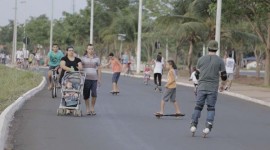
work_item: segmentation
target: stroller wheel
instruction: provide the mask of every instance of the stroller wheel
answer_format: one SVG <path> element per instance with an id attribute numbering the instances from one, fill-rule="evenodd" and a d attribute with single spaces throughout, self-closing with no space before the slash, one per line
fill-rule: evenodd
<path id="1" fill-rule="evenodd" d="M 57 110 L 57 116 L 61 115 L 60 114 L 60 112 L 58 108 Z"/>
<path id="2" fill-rule="evenodd" d="M 80 117 L 82 116 L 82 110 L 77 110 L 77 116 Z"/>
<path id="3" fill-rule="evenodd" d="M 77 114 L 77 110 L 74 110 L 73 112 L 73 116 L 77 116 L 78 112 Z"/>
<path id="4" fill-rule="evenodd" d="M 57 109 L 57 115 L 59 116 L 64 115 L 64 109 L 59 109 L 61 108 Z"/>

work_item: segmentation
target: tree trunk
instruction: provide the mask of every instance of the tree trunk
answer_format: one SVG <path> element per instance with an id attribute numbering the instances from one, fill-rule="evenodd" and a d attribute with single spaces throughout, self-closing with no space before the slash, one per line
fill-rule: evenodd
<path id="1" fill-rule="evenodd" d="M 241 51 L 240 53 L 236 54 L 238 53 L 235 53 L 236 57 L 236 73 L 235 74 L 236 78 L 239 78 L 240 76 L 241 60 L 243 59 L 241 59 L 243 54 Z"/>
<path id="2" fill-rule="evenodd" d="M 259 79 L 260 77 L 260 64 L 259 66 L 260 62 L 260 58 L 261 54 L 260 53 L 258 57 L 258 52 L 256 47 L 255 46 L 254 53 L 256 60 L 256 65 L 257 63 L 256 68 L 256 78 Z"/>
<path id="3" fill-rule="evenodd" d="M 190 42 L 189 40 L 190 48 L 189 46 L 188 59 L 188 67 L 189 73 L 191 76 L 191 64 L 193 49 L 193 44 L 194 44 L 192 40 Z"/>
<path id="4" fill-rule="evenodd" d="M 265 86 L 269 86 L 270 84 L 270 24 L 268 24 L 268 28 L 267 39 L 266 56 L 265 63 L 265 71 L 264 84 Z M 270 19 L 270 12 L 269 14 L 269 21 Z"/>

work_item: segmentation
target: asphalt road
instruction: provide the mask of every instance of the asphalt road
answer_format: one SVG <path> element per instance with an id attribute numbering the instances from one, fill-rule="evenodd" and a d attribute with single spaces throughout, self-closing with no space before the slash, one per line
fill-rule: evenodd
<path id="1" fill-rule="evenodd" d="M 182 112 L 187 114 L 182 118 L 167 117 L 160 119 L 155 118 L 153 113 L 158 111 L 160 106 L 161 94 L 153 91 L 153 84 L 148 86 L 144 85 L 142 79 L 139 79 L 121 76 L 119 84 L 121 93 L 117 96 L 112 96 L 109 92 L 111 89 L 111 75 L 104 73 L 101 87 L 99 88 L 96 108 L 97 116 L 91 116 L 76 117 L 70 116 L 57 116 L 56 112 L 61 98 L 51 99 L 49 90 L 45 89 L 26 102 L 22 109 L 15 114 L 15 119 L 11 128 L 11 133 L 10 137 L 12 146 L 14 150 L 71 150 L 75 149 L 80 150 L 162 150 L 194 150 L 198 149 L 203 150 L 215 149 L 222 150 L 269 150 L 270 145 L 269 141 L 270 133 L 270 109 L 266 107 L 228 96 L 219 95 L 216 111 L 216 118 L 213 130 L 207 138 L 202 138 L 202 132 L 205 122 L 206 111 L 204 110 L 201 117 L 196 136 L 192 137 L 189 131 L 190 121 L 195 102 L 192 88 L 177 86 L 177 100 L 179 101 Z M 172 104 L 166 102 L 165 113 L 173 113 L 174 111 Z M 83 112 L 85 115 L 85 107 L 83 102 Z"/>

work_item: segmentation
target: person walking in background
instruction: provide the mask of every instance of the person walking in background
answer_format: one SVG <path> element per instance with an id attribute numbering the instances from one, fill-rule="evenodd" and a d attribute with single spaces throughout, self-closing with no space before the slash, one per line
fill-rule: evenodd
<path id="1" fill-rule="evenodd" d="M 228 58 L 225 59 L 225 63 L 227 75 L 228 79 L 227 84 L 225 88 L 225 90 L 229 91 L 231 87 L 232 83 L 232 81 L 234 78 L 235 60 L 234 62 L 234 59 L 232 57 L 232 53 L 230 53 Z"/>
<path id="2" fill-rule="evenodd" d="M 197 93 L 198 81 L 195 75 L 196 75 L 196 71 L 197 71 L 196 67 L 193 67 L 193 71 L 189 79 L 189 81 L 193 81 L 194 85 L 194 93 L 196 97 L 197 95 Z"/>
<path id="3" fill-rule="evenodd" d="M 175 71 L 177 68 L 173 60 L 168 60 L 166 66 L 169 70 L 167 77 L 167 82 L 165 86 L 165 90 L 163 95 L 163 99 L 161 100 L 160 111 L 155 113 L 156 116 L 162 116 L 164 113 L 165 102 L 167 102 L 169 101 L 173 103 L 176 111 L 175 115 L 180 116 L 185 116 L 185 114 L 181 113 L 180 109 L 176 100 L 176 73 Z"/>
<path id="4" fill-rule="evenodd" d="M 162 74 L 163 66 L 162 59 L 161 55 L 157 55 L 157 56 L 156 60 L 153 61 L 154 67 L 154 82 L 156 86 L 154 90 L 161 92 L 162 92 L 161 84 Z"/>
<path id="5" fill-rule="evenodd" d="M 37 62 L 37 66 L 40 66 L 40 60 L 41 58 L 40 49 L 37 49 L 36 53 L 35 54 L 35 58 Z"/>
<path id="6" fill-rule="evenodd" d="M 120 92 L 118 84 L 118 80 L 119 80 L 122 68 L 122 66 L 118 58 L 115 57 L 113 53 L 110 53 L 109 56 L 109 63 L 103 66 L 104 67 L 111 65 L 112 71 L 113 72 L 112 79 L 112 89 L 111 93 L 116 94 Z"/>
<path id="7" fill-rule="evenodd" d="M 122 62 L 123 66 L 123 71 L 125 75 L 128 75 L 128 70 L 129 72 L 128 68 L 129 58 L 128 53 L 126 50 L 125 52 L 121 57 Z"/>
<path id="8" fill-rule="evenodd" d="M 88 44 L 87 49 L 83 57 L 82 58 L 82 62 L 83 70 L 86 74 L 86 77 L 84 85 L 83 94 L 85 102 L 86 107 L 86 111 L 87 115 L 96 115 L 95 109 L 95 105 L 97 97 L 97 87 L 100 86 L 101 82 L 101 75 L 100 58 L 95 55 L 94 48 L 92 44 Z M 91 93 L 91 108 L 89 101 L 90 95 Z"/>
<path id="9" fill-rule="evenodd" d="M 208 44 L 208 51 L 209 51 L 208 55 L 206 55 L 200 58 L 197 63 L 197 67 L 196 76 L 199 80 L 198 84 L 198 88 L 196 100 L 196 105 L 192 116 L 192 120 L 190 130 L 191 131 L 193 136 L 194 136 L 201 113 L 206 102 L 207 108 L 207 117 L 206 121 L 205 128 L 203 131 L 204 137 L 210 132 L 213 126 L 215 114 L 215 105 L 217 100 L 219 85 L 219 79 L 221 75 L 222 82 L 220 87 L 220 91 L 224 90 L 225 81 L 227 80 L 227 74 L 225 68 L 224 62 L 220 57 L 216 55 L 216 51 L 218 50 L 218 42 L 213 40 L 211 40 Z"/>

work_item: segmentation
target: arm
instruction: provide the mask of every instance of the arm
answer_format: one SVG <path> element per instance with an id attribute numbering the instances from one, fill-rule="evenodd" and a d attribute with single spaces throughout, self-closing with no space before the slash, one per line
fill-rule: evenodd
<path id="1" fill-rule="evenodd" d="M 79 71 L 82 70 L 83 70 L 82 62 L 78 62 L 78 67 L 77 67 Z"/>
<path id="2" fill-rule="evenodd" d="M 106 64 L 101 67 L 106 67 L 110 65 L 111 65 L 111 61 L 110 59 L 109 63 Z"/>
<path id="3" fill-rule="evenodd" d="M 61 60 L 60 65 L 61 68 L 66 71 L 71 71 L 72 69 L 66 66 L 66 62 L 63 60 Z"/>
<path id="4" fill-rule="evenodd" d="M 101 70 L 101 66 L 99 66 L 97 71 L 98 73 L 98 81 L 100 85 L 101 79 L 101 74 L 102 74 Z"/>

